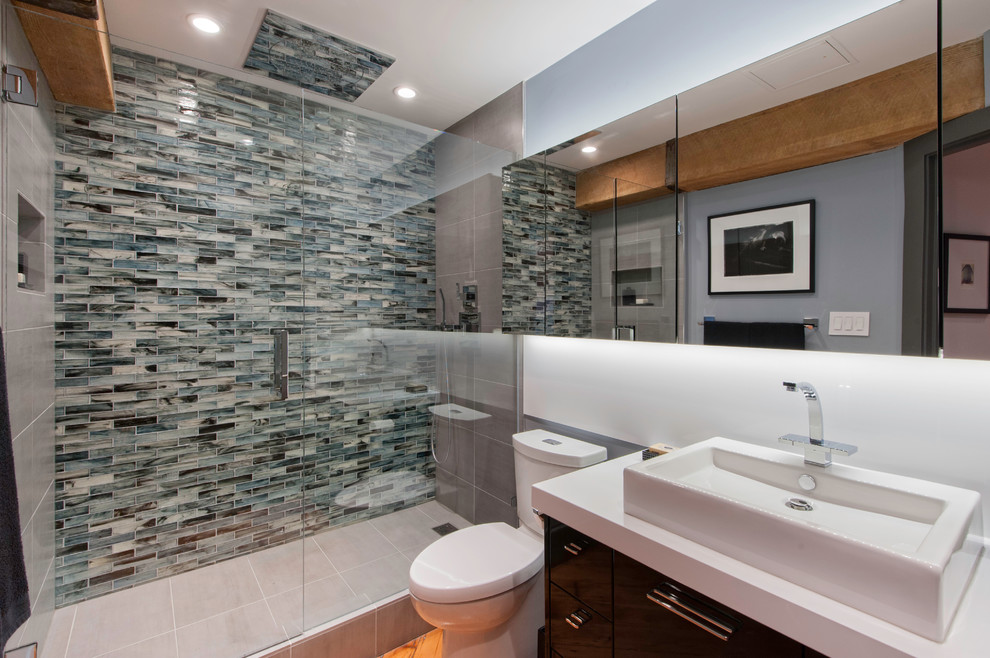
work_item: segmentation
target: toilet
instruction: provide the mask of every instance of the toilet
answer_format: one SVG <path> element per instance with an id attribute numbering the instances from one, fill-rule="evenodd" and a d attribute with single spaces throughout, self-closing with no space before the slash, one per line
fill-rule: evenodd
<path id="1" fill-rule="evenodd" d="M 543 430 L 533 430 L 513 435 L 514 461 L 519 529 L 502 522 L 479 525 L 459 530 L 436 541 L 421 552 L 411 565 L 409 589 L 413 606 L 425 621 L 443 630 L 442 658 L 534 658 L 537 654 L 537 634 L 544 621 L 543 528 L 541 519 L 532 511 L 531 488 L 533 484 L 606 460 L 605 448 Z"/>

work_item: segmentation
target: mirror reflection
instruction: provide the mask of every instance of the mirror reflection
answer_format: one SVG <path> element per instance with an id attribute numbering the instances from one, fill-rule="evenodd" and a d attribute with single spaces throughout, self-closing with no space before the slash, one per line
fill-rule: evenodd
<path id="1" fill-rule="evenodd" d="M 507 168 L 503 174 L 504 253 L 531 268 L 528 272 L 504 270 L 503 289 L 528 289 L 527 294 L 503 296 L 503 329 L 544 334 L 893 354 L 938 355 L 943 312 L 938 285 L 939 249 L 936 134 L 938 112 L 936 0 L 905 0 L 695 88 Z M 982 35 L 990 23 L 974 2 L 946 3 L 944 119 L 958 123 L 984 107 Z M 725 237 L 738 234 L 764 254 L 779 240 L 788 259 L 786 271 L 735 276 L 732 295 L 709 289 L 711 277 L 725 276 Z M 566 216 L 569 229 L 590 224 L 590 240 L 573 241 L 560 269 L 553 268 L 557 248 L 546 239 Z M 749 212 L 812 202 L 812 220 L 748 221 Z M 959 332 L 982 333 L 985 314 L 973 312 L 946 319 L 946 341 Z M 947 153 L 946 176 L 956 157 L 972 182 L 979 179 L 970 160 L 984 152 L 976 149 L 966 155 Z M 955 137 L 954 148 L 981 141 L 979 126 Z M 511 230 L 527 214 L 525 236 L 537 242 L 521 249 L 513 242 L 524 233 Z M 542 204 L 535 187 L 514 196 L 524 185 L 522 170 L 544 186 Z M 802 287 L 782 285 L 779 279 L 810 269 Z M 729 216 L 729 233 L 708 223 Z M 679 226 L 684 236 L 683 258 L 679 258 L 676 238 Z M 582 320 L 590 297 L 591 327 Z M 544 237 L 534 219 L 542 213 Z M 956 188 L 947 182 L 945 203 Z M 576 294 L 589 281 L 588 295 Z M 958 231 L 973 233 L 963 222 Z M 576 253 L 585 249 L 584 265 Z"/>
<path id="2" fill-rule="evenodd" d="M 938 246 L 941 250 L 941 344 L 944 356 L 950 358 L 989 359 L 990 355 L 990 224 L 989 201 L 987 182 L 990 178 L 990 111 L 986 107 L 988 98 L 986 46 L 990 20 L 990 7 L 985 3 L 960 0 L 943 1 L 943 99 L 941 208 L 943 238 Z M 934 145 L 930 139 L 926 146 L 931 150 Z"/>

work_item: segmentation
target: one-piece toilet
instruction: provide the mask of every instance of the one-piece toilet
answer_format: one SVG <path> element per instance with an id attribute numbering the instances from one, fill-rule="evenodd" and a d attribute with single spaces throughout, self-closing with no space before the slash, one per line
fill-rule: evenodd
<path id="1" fill-rule="evenodd" d="M 543 527 L 540 518 L 531 511 L 531 488 L 533 484 L 606 460 L 606 448 L 542 430 L 533 430 L 513 435 L 513 443 L 519 529 L 502 522 L 483 524 L 459 530 L 436 541 L 420 553 L 411 566 L 409 588 L 413 606 L 424 620 L 443 630 L 442 658 L 534 658 L 537 654 L 537 633 L 544 620 L 543 551 Z"/>

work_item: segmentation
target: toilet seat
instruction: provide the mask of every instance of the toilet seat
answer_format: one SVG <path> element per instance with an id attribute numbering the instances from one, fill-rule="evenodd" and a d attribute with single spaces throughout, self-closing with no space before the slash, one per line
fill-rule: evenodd
<path id="1" fill-rule="evenodd" d="M 543 565 L 543 544 L 503 522 L 497 522 L 465 528 L 439 539 L 421 552 L 411 565 L 409 590 L 413 596 L 424 601 L 436 603 L 462 603 L 495 596 L 523 584 L 539 572 Z"/>

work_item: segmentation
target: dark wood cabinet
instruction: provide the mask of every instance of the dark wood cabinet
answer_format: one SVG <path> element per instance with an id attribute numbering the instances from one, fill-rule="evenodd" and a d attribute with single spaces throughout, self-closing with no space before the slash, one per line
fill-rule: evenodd
<path id="1" fill-rule="evenodd" d="M 588 537 L 568 526 L 556 523 L 550 530 L 549 550 L 546 555 L 550 581 L 601 615 L 612 620 L 612 568 L 613 552 L 611 548 Z"/>
<path id="2" fill-rule="evenodd" d="M 546 517 L 547 655 L 563 658 L 622 658 L 668 657 L 703 658 L 723 657 L 800 658 L 806 654 L 802 644 L 691 589 L 583 534 Z"/>
<path id="3" fill-rule="evenodd" d="M 614 567 L 615 612 L 614 645 L 615 656 L 626 658 L 642 658 L 660 656 L 710 658 L 792 657 L 801 658 L 803 649 L 801 644 L 651 569 L 616 551 Z"/>
<path id="4" fill-rule="evenodd" d="M 613 628 L 612 622 L 556 585 L 551 583 L 549 594 L 551 608 L 555 611 L 549 622 L 550 633 L 553 638 L 553 650 L 562 658 L 595 658 L 612 655 L 613 640 L 612 636 Z"/>

